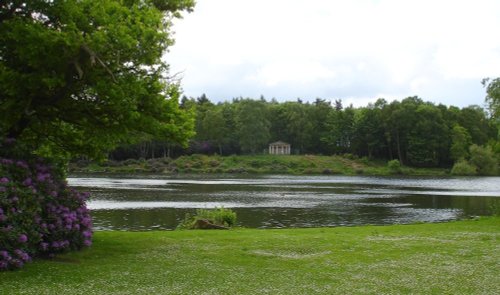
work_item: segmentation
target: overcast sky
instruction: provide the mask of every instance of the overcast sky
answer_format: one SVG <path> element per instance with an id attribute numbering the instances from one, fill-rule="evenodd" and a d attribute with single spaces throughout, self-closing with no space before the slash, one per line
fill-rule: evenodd
<path id="1" fill-rule="evenodd" d="M 268 99 L 275 98 L 280 101 L 302 99 L 310 102 L 319 97 L 330 100 L 343 99 L 344 105 L 352 103 L 356 106 L 364 106 L 380 97 L 390 101 L 416 95 L 427 101 L 463 107 L 474 103 L 483 106 L 485 92 L 480 82 L 484 77 L 500 77 L 500 1 L 420 0 L 355 0 L 198 0 L 194 12 L 175 22 L 175 44 L 164 58 L 171 66 L 171 74 L 182 72 L 182 86 L 187 96 L 197 97 L 204 93 L 213 101 L 230 100 L 237 96 L 257 98 L 262 94 Z"/>

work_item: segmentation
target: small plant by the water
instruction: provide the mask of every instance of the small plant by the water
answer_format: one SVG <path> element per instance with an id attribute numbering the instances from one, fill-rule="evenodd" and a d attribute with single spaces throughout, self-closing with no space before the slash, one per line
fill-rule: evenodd
<path id="1" fill-rule="evenodd" d="M 196 209 L 196 215 L 192 216 L 191 214 L 187 213 L 183 221 L 178 225 L 177 229 L 227 229 L 233 226 L 236 222 L 237 215 L 233 210 L 224 208 L 223 207 L 213 209 Z"/>
<path id="2" fill-rule="evenodd" d="M 399 160 L 396 159 L 388 161 L 387 166 L 391 174 L 401 174 L 402 172 L 401 164 Z"/>

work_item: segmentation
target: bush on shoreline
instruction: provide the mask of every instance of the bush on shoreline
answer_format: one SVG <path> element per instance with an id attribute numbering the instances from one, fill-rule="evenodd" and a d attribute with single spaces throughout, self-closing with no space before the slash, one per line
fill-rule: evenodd
<path id="1" fill-rule="evenodd" d="M 395 159 L 387 162 L 387 167 L 389 170 L 391 174 L 402 174 L 402 169 L 400 161 L 396 159 Z"/>
<path id="2" fill-rule="evenodd" d="M 235 225 L 237 217 L 235 212 L 230 209 L 219 207 L 221 208 L 209 209 L 196 209 L 196 215 L 192 216 L 190 214 L 186 214 L 184 220 L 179 224 L 178 229 L 194 229 L 198 228 L 199 221 L 206 221 L 209 225 L 213 225 L 216 227 L 208 227 L 211 228 L 229 228 Z M 204 228 L 199 228 L 200 229 L 206 229 Z"/>
<path id="3" fill-rule="evenodd" d="M 463 159 L 455 163 L 451 171 L 452 176 L 453 175 L 466 176 L 473 176 L 477 175 L 477 167 L 474 167 L 476 166 L 470 164 L 467 160 Z"/>
<path id="4" fill-rule="evenodd" d="M 176 159 L 166 158 L 160 158 L 144 160 L 127 160 L 120 162 L 110 161 L 102 163 L 91 163 L 83 167 L 76 162 L 70 163 L 69 172 L 75 174 L 81 173 L 88 174 L 99 173 L 124 174 L 147 173 L 162 174 L 166 175 L 182 173 L 205 174 L 217 173 L 244 174 L 277 174 L 310 175 L 330 174 L 335 175 L 387 175 L 403 173 L 409 175 L 444 175 L 448 173 L 445 168 L 414 168 L 402 167 L 394 171 L 390 169 L 385 161 L 363 159 L 350 159 L 342 156 L 298 155 L 279 156 L 273 155 L 234 156 L 196 155 L 183 156 Z"/>

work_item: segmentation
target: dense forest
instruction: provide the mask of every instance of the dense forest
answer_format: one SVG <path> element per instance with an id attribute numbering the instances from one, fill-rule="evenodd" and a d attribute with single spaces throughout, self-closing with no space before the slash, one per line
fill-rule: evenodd
<path id="1" fill-rule="evenodd" d="M 268 101 L 263 96 L 259 99 L 237 98 L 229 102 L 213 103 L 205 94 L 197 98 L 182 97 L 181 108 L 192 110 L 196 113 L 196 133 L 187 148 L 152 138 L 143 138 L 138 143 L 121 146 L 109 154 L 110 159 L 121 160 L 133 158 L 175 157 L 187 154 L 217 154 L 222 155 L 245 154 L 260 154 L 265 153 L 270 142 L 281 140 L 292 144 L 292 154 L 349 154 L 372 159 L 399 160 L 401 164 L 418 167 L 451 167 L 453 163 L 470 157 L 471 150 L 491 155 L 500 148 L 497 142 L 498 130 L 497 126 L 486 110 L 476 105 L 462 108 L 427 102 L 418 97 L 409 97 L 402 100 L 389 102 L 384 99 L 379 99 L 365 107 L 344 106 L 341 100 L 316 99 L 313 103 L 303 102 L 299 99 L 293 102 L 278 102 L 274 99 Z"/>

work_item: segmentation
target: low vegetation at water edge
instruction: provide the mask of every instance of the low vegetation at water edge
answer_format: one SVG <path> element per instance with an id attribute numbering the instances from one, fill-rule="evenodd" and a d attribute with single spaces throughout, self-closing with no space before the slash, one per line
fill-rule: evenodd
<path id="1" fill-rule="evenodd" d="M 221 207 L 213 209 L 197 209 L 195 215 L 186 214 L 184 220 L 178 225 L 177 229 L 227 229 L 235 225 L 237 217 L 236 213 L 231 209 Z"/>
<path id="2" fill-rule="evenodd" d="M 140 173 L 172 174 L 181 173 L 239 173 L 282 174 L 296 174 L 300 175 L 317 174 L 332 175 L 336 174 L 345 175 L 390 175 L 395 174 L 418 175 L 444 175 L 448 174 L 448 169 L 438 168 L 414 168 L 401 165 L 396 159 L 390 166 L 385 161 L 371 160 L 351 155 L 333 156 L 307 155 L 290 155 L 284 156 L 272 155 L 211 156 L 197 154 L 188 156 L 183 156 L 176 159 L 164 158 L 141 160 L 132 159 L 123 161 L 108 161 L 101 163 L 83 161 L 75 162 L 70 165 L 70 173 L 119 173 L 123 174 Z M 399 164 L 397 168 L 393 166 Z"/>

